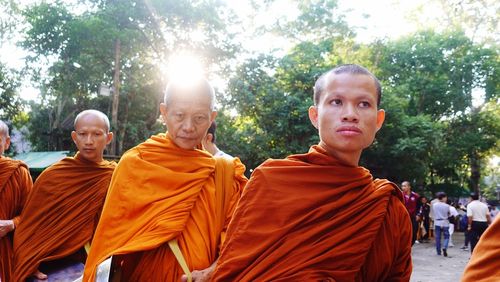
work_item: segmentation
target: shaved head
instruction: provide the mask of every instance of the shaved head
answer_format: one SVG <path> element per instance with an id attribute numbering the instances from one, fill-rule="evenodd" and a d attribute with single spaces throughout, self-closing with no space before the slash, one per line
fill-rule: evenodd
<path id="1" fill-rule="evenodd" d="M 105 129 L 107 133 L 108 132 L 110 131 L 110 123 L 108 118 L 105 114 L 100 111 L 92 109 L 88 109 L 90 110 L 85 110 L 79 113 L 76 117 L 74 121 L 74 127 L 76 131 L 77 122 L 82 118 L 88 115 L 92 115 L 97 117 L 101 119 L 104 123 L 106 127 Z"/>
<path id="2" fill-rule="evenodd" d="M 404 192 L 409 193 L 411 190 L 411 185 L 409 181 L 403 181 L 401 187 Z"/>
<path id="3" fill-rule="evenodd" d="M 214 111 L 215 107 L 215 93 L 214 89 L 208 80 L 204 79 L 201 79 L 188 85 L 181 83 L 175 81 L 171 82 L 167 85 L 164 97 L 164 102 L 168 107 L 169 101 L 170 103 L 172 97 L 177 95 L 186 96 L 192 96 L 196 100 L 202 99 L 203 96 L 208 97 L 210 102 L 210 110 Z"/>
<path id="4" fill-rule="evenodd" d="M 331 76 L 345 73 L 353 75 L 365 75 L 371 77 L 376 88 L 377 94 L 377 105 L 379 107 L 382 93 L 381 85 L 377 77 L 365 68 L 361 66 L 354 64 L 345 64 L 336 67 L 324 73 L 319 77 L 315 83 L 313 90 L 314 90 L 313 97 L 314 103 L 316 106 L 319 102 L 321 96 L 325 90 L 328 80 Z"/>
<path id="5" fill-rule="evenodd" d="M 0 135 L 2 135 L 4 137 L 8 137 L 9 135 L 9 130 L 8 126 L 4 122 L 0 120 Z"/>
<path id="6" fill-rule="evenodd" d="M 10 141 L 9 130 L 8 126 L 4 122 L 0 120 L 0 156 L 2 156 L 6 150 L 10 147 Z"/>

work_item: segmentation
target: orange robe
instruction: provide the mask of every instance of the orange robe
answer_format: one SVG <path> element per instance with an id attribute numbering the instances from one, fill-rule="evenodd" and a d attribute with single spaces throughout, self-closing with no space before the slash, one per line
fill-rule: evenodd
<path id="1" fill-rule="evenodd" d="M 32 180 L 27 167 L 23 162 L 0 156 L 0 220 L 13 220 L 16 227 L 15 233 L 20 222 L 20 215 L 25 205 L 27 199 L 32 188 Z M 13 250 L 13 232 L 11 232 L 0 239 L 0 281 L 7 282 L 11 281 L 12 262 Z"/>
<path id="2" fill-rule="evenodd" d="M 179 281 L 183 272 L 166 242 L 176 237 L 190 270 L 200 270 L 209 267 L 217 257 L 221 238 L 225 230 L 225 225 L 218 230 L 216 222 L 224 221 L 227 226 L 246 180 L 243 174 L 245 168 L 238 160 L 234 158 L 235 169 L 234 182 L 224 218 L 217 219 L 215 213 L 215 194 L 214 169 L 216 160 L 206 151 L 180 149 L 166 134 L 159 134 L 125 153 L 119 163 L 112 180 L 109 192 L 90 253 L 85 266 L 84 281 L 93 281 L 97 266 L 107 258 L 113 255 L 117 258 L 123 259 L 122 278 L 126 281 Z"/>
<path id="3" fill-rule="evenodd" d="M 411 222 L 402 200 L 402 194 L 397 186 L 385 180 L 374 180 L 368 170 L 361 167 L 346 167 L 331 157 L 319 146 L 313 146 L 308 154 L 293 155 L 283 160 L 268 160 L 254 171 L 245 189 L 228 228 L 226 241 L 214 273 L 214 281 L 408 281 L 412 270 L 411 255 Z"/>
<path id="4" fill-rule="evenodd" d="M 14 238 L 14 262 L 13 281 L 25 281 L 39 266 L 43 262 L 64 258 L 79 251 L 86 243 L 91 241 L 94 233 L 116 163 L 105 161 L 97 163 L 81 158 L 77 152 L 75 157 L 68 157 L 47 168 L 36 180 L 31 194 L 22 213 L 22 221 L 16 230 Z"/>
<path id="5" fill-rule="evenodd" d="M 489 281 L 500 281 L 500 216 L 497 216 L 492 225 L 489 226 L 478 242 L 466 267 L 462 278 L 462 282 Z"/>

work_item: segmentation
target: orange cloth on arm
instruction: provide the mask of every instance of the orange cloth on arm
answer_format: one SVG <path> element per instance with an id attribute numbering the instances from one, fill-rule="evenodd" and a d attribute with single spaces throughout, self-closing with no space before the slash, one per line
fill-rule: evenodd
<path id="1" fill-rule="evenodd" d="M 122 278 L 128 281 L 179 281 L 182 271 L 166 242 L 177 237 L 182 252 L 190 269 L 204 269 L 211 265 L 217 257 L 221 231 L 215 229 L 215 191 L 214 174 L 215 160 L 208 152 L 200 150 L 185 150 L 177 147 L 173 141 L 164 134 L 159 134 L 125 153 L 120 161 L 113 177 L 92 247 L 85 266 L 84 281 L 94 281 L 96 269 L 99 264 L 112 255 L 124 259 Z M 226 217 L 228 223 L 246 180 L 243 174 L 244 166 L 235 158 L 235 181 L 232 187 L 234 191 Z"/>
<path id="2" fill-rule="evenodd" d="M 466 267 L 462 278 L 462 282 L 489 281 L 500 281 L 500 216 L 497 216 L 492 225 L 489 226 L 481 237 L 473 252 L 471 257 Z"/>
<path id="3" fill-rule="evenodd" d="M 214 281 L 408 281 L 412 270 L 411 257 L 411 225 L 409 216 L 403 204 L 401 191 L 393 184 L 385 180 L 373 180 L 370 172 L 361 167 L 349 167 L 342 165 L 318 146 L 313 146 L 308 154 L 293 155 L 283 160 L 268 160 L 254 171 L 245 189 L 228 228 L 226 241 L 214 273 Z"/>
<path id="4" fill-rule="evenodd" d="M 22 221 L 16 231 L 14 239 L 14 264 L 13 281 L 23 281 L 36 271 L 40 264 L 45 261 L 50 261 L 66 257 L 76 252 L 92 239 L 106 195 L 107 191 L 116 163 L 105 161 L 98 163 L 91 162 L 80 157 L 78 153 L 75 157 L 68 157 L 47 168 L 37 179 L 22 214 Z"/>
<path id="5" fill-rule="evenodd" d="M 0 156 L 0 220 L 13 220 L 16 227 L 15 232 L 20 221 L 20 215 L 25 205 L 27 199 L 32 188 L 32 180 L 26 165 L 20 161 L 10 159 L 6 157 Z M 0 280 L 4 282 L 11 281 L 12 262 L 13 250 L 13 232 L 11 232 L 0 239 Z"/>

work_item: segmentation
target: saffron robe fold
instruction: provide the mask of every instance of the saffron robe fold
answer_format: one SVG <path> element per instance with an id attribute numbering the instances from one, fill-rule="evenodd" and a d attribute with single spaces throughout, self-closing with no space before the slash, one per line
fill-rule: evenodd
<path id="1" fill-rule="evenodd" d="M 30 192 L 32 188 L 32 180 L 27 167 L 23 162 L 0 156 L 0 220 L 14 220 L 15 232 L 20 222 L 20 216 Z M 4 282 L 12 281 L 11 277 L 13 250 L 13 231 L 5 236 L 0 238 L 0 280 Z"/>
<path id="2" fill-rule="evenodd" d="M 282 160 L 268 160 L 254 171 L 245 189 L 228 228 L 225 242 L 212 281 L 408 281 L 412 270 L 411 255 L 411 222 L 402 200 L 402 194 L 397 186 L 386 180 L 374 180 L 368 170 L 361 167 L 349 167 L 341 164 L 318 146 L 312 146 L 308 154 L 294 155 Z"/>
<path id="3" fill-rule="evenodd" d="M 36 180 L 31 194 L 22 213 L 22 220 L 14 236 L 14 262 L 13 281 L 23 281 L 36 271 L 42 262 L 64 258 L 75 253 L 91 240 L 98 221 L 116 163 L 107 161 L 96 163 L 83 159 L 78 153 L 73 157 L 67 157 L 46 169 Z"/>
<path id="4" fill-rule="evenodd" d="M 130 150 L 123 155 L 113 176 L 108 194 L 92 247 L 85 266 L 84 281 L 94 281 L 97 266 L 107 258 L 113 255 L 115 259 L 121 259 L 122 275 L 123 281 L 178 281 L 183 273 L 168 245 L 169 240 L 176 238 L 190 270 L 208 268 L 218 256 L 219 246 L 226 227 L 216 231 L 214 170 L 216 161 L 208 152 L 200 150 L 187 150 L 180 148 L 165 134 L 159 134 Z M 224 222 L 227 226 L 241 193 L 242 189 L 247 181 L 243 174 L 245 168 L 238 159 L 234 159 L 235 170 L 232 191 Z"/>
<path id="5" fill-rule="evenodd" d="M 489 281 L 500 281 L 500 216 L 497 216 L 492 225 L 489 226 L 481 237 L 473 252 L 471 257 L 464 271 L 464 274 L 462 278 L 462 282 Z"/>

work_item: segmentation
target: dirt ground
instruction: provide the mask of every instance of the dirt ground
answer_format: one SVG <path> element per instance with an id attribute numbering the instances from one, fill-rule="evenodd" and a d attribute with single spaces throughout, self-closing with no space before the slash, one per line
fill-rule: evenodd
<path id="1" fill-rule="evenodd" d="M 442 282 L 458 282 L 461 278 L 465 267 L 470 257 L 470 250 L 466 251 L 459 249 L 463 246 L 464 240 L 464 235 L 461 231 L 453 234 L 452 240 L 455 246 L 448 249 L 448 257 L 438 256 L 436 252 L 434 240 L 432 240 L 428 243 L 415 244 L 412 249 L 413 269 L 411 280 L 411 282 L 433 282 L 437 281 Z"/>
<path id="2" fill-rule="evenodd" d="M 456 246 L 448 249 L 448 257 L 440 256 L 436 254 L 434 239 L 427 243 L 415 244 L 412 250 L 413 270 L 410 282 L 448 282 L 456 282 L 460 281 L 463 271 L 470 257 L 470 251 L 464 251 L 459 248 L 463 246 L 464 238 L 463 232 L 453 233 L 453 242 Z M 58 269 L 49 270 L 45 273 L 49 274 L 49 279 L 43 282 L 72 281 L 80 276 L 83 271 L 83 264 L 73 264 L 71 265 L 66 265 L 64 270 Z M 42 281 L 38 280 L 31 280 L 34 281 Z"/>

